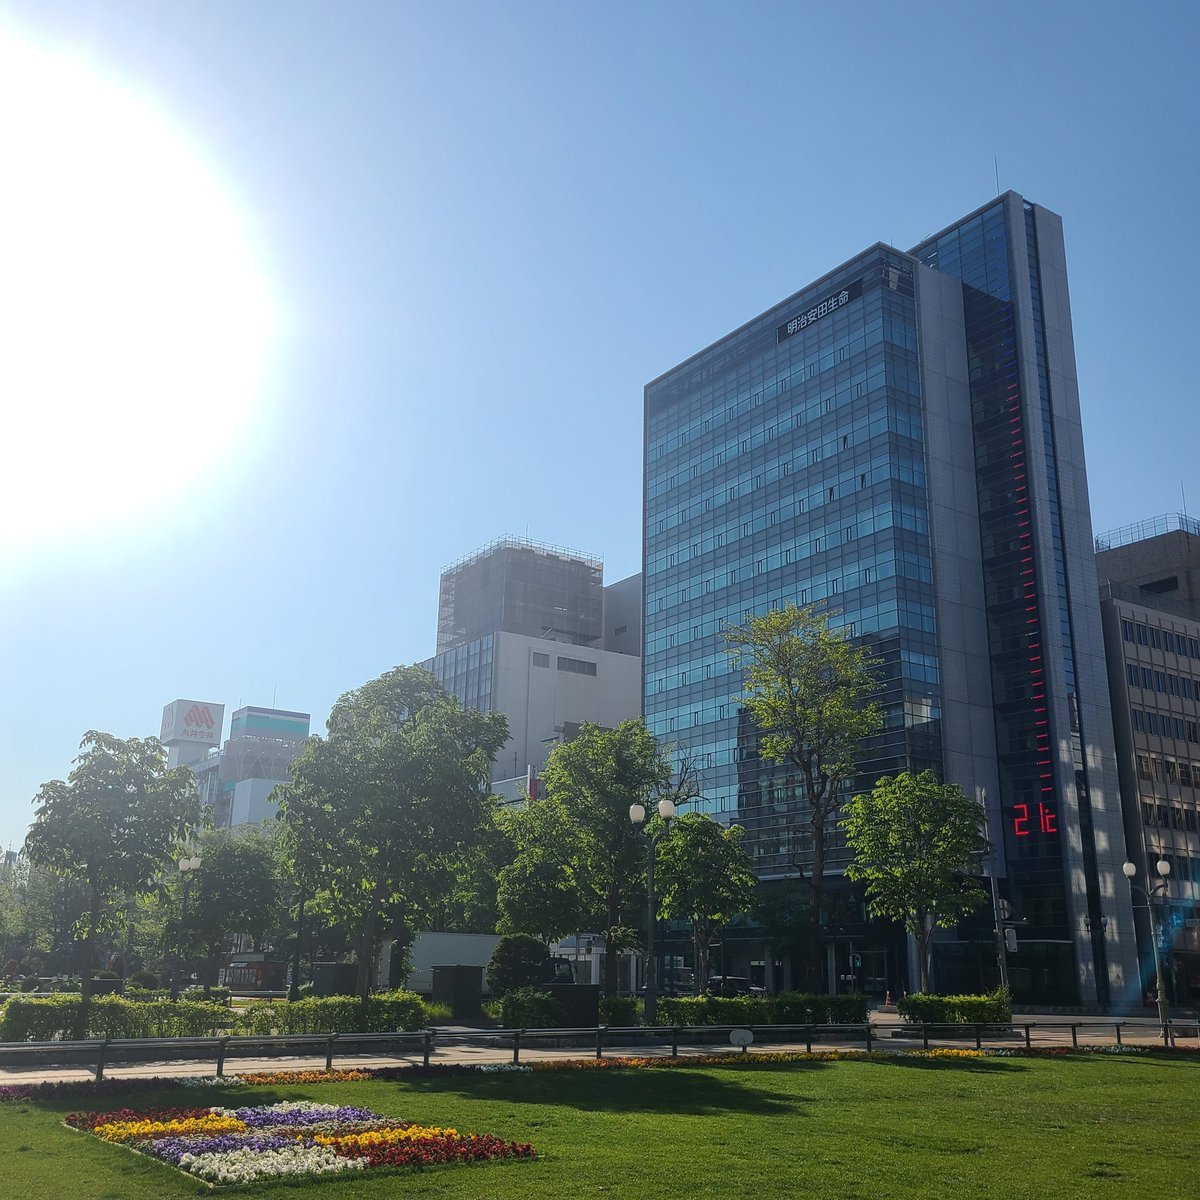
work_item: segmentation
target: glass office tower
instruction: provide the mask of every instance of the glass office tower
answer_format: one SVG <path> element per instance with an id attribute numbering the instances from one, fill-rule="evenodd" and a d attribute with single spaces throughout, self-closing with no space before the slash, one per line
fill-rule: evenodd
<path id="1" fill-rule="evenodd" d="M 908 254 L 879 243 L 651 383 L 645 388 L 645 712 L 654 734 L 692 754 L 704 772 L 706 803 L 715 816 L 743 824 L 760 877 L 781 880 L 804 869 L 810 856 L 803 792 L 785 770 L 758 758 L 755 731 L 737 702 L 741 679 L 729 667 L 720 630 L 787 601 L 822 604 L 879 656 L 884 729 L 864 746 L 857 788 L 868 788 L 881 774 L 928 768 L 989 801 L 995 872 L 1023 923 L 1010 969 L 1022 1000 L 1109 1006 L 1136 989 L 1127 895 L 1116 886 L 1124 854 L 1095 582 L 1060 219 L 1010 192 Z M 942 943 L 943 976 L 967 983 L 973 969 L 965 935 Z M 847 853 L 835 834 L 829 868 L 836 888 Z M 869 947 L 870 935 L 855 927 L 852 904 L 840 929 Z"/>

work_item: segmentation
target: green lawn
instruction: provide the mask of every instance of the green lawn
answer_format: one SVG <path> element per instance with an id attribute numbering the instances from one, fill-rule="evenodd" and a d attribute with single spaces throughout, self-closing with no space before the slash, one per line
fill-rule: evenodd
<path id="1" fill-rule="evenodd" d="M 536 1162 L 446 1168 L 307 1183 L 262 1185 L 245 1191 L 296 1200 L 298 1185 L 331 1200 L 353 1197 L 613 1198 L 748 1197 L 806 1196 L 863 1200 L 1086 1197 L 1193 1198 L 1200 1194 L 1196 1163 L 1200 1059 L 1094 1058 L 809 1063 L 749 1070 L 693 1069 L 428 1077 L 405 1081 L 132 1093 L 129 1097 L 0 1105 L 0 1194 L 13 1200 L 133 1200 L 198 1196 L 209 1189 L 168 1167 L 61 1126 L 61 1117 L 72 1109 L 218 1103 L 240 1105 L 299 1098 L 366 1106 L 385 1114 L 532 1142 L 542 1155 Z"/>

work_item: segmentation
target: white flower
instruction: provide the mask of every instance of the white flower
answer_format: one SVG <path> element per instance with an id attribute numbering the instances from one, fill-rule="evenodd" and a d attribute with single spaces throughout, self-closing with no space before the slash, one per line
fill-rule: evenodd
<path id="1" fill-rule="evenodd" d="M 323 1147 L 298 1145 L 274 1150 L 239 1149 L 230 1151 L 195 1154 L 185 1153 L 179 1160 L 179 1168 L 210 1182 L 219 1183 L 247 1183 L 260 1179 L 273 1177 L 328 1174 L 365 1169 L 367 1159 L 341 1157 Z"/>

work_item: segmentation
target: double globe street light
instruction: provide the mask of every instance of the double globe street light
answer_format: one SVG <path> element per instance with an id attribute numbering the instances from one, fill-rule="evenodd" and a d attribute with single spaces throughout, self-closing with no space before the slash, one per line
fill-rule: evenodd
<path id="1" fill-rule="evenodd" d="M 646 825 L 646 807 L 637 801 L 629 806 L 629 817 L 635 828 L 643 830 L 648 842 L 647 875 L 647 953 L 645 971 L 645 991 L 644 1018 L 646 1026 L 653 1026 L 656 1020 L 657 1000 L 657 966 L 655 950 L 656 908 L 654 877 L 656 855 L 655 850 L 658 838 L 666 834 L 671 820 L 676 816 L 676 805 L 670 798 L 662 798 L 657 803 L 658 815 L 662 822 L 661 830 L 656 834 Z"/>
<path id="2" fill-rule="evenodd" d="M 1142 887 L 1134 882 L 1138 872 L 1137 866 L 1131 861 L 1126 861 L 1121 869 L 1128 880 L 1131 892 L 1139 892 L 1145 899 L 1145 905 L 1133 905 L 1134 908 L 1145 907 L 1147 911 L 1155 970 L 1157 1006 L 1160 1024 L 1165 1025 L 1168 1019 L 1168 1015 L 1157 930 L 1153 908 L 1153 897 L 1167 893 L 1171 866 L 1165 858 L 1159 858 L 1155 868 L 1161 882 L 1154 884 L 1152 875 L 1147 878 L 1147 887 Z"/>

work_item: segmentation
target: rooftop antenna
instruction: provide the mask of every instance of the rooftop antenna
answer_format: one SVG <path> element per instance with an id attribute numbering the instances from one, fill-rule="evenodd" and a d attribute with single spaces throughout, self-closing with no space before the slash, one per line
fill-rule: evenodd
<path id="1" fill-rule="evenodd" d="M 1182 515 L 1186 518 L 1187 516 L 1187 508 L 1185 487 L 1183 479 L 1180 479 L 1180 485 L 1181 495 Z"/>
<path id="2" fill-rule="evenodd" d="M 998 156 L 994 155 L 995 182 L 996 186 L 996 195 L 1000 196 L 1000 188 L 998 170 Z"/>
<path id="3" fill-rule="evenodd" d="M 272 703 L 272 708 L 275 708 L 276 704 L 277 685 L 277 681 L 273 684 Z"/>

